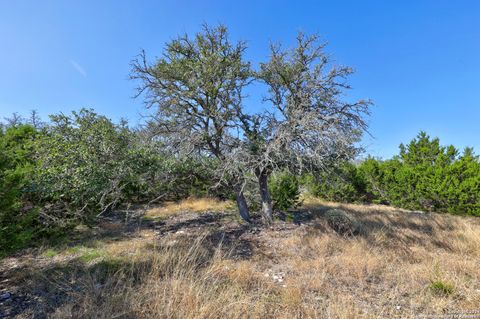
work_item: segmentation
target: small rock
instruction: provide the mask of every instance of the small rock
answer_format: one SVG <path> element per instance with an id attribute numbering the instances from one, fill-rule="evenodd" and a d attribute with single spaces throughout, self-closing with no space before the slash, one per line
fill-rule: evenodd
<path id="1" fill-rule="evenodd" d="M 395 309 L 400 310 L 401 308 L 401 306 L 399 305 L 395 307 L 397 308 Z"/>

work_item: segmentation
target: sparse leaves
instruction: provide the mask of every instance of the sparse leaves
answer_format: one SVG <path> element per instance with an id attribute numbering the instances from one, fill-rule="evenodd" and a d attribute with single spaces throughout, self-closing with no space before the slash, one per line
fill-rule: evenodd
<path id="1" fill-rule="evenodd" d="M 205 26 L 194 38 L 184 35 L 166 44 L 162 57 L 152 64 L 147 63 L 144 51 L 132 64 L 132 79 L 139 80 L 138 95 L 143 94 L 147 107 L 155 106 L 155 113 L 148 125 L 151 131 L 180 155 L 190 155 L 194 152 L 217 158 L 219 162 L 218 171 L 215 177 L 219 183 L 233 185 L 240 193 L 248 176 L 255 176 L 258 182 L 266 222 L 272 221 L 272 210 L 268 186 L 268 177 L 276 170 L 289 169 L 295 172 L 321 167 L 332 161 L 351 158 L 359 152 L 355 145 L 366 128 L 364 116 L 368 114 L 369 101 L 344 102 L 342 96 L 345 90 L 350 88 L 345 78 L 352 73 L 352 68 L 333 65 L 324 50 L 325 44 L 320 43 L 317 36 L 298 35 L 296 48 L 286 51 L 279 45 L 272 45 L 270 61 L 260 64 L 259 72 L 254 72 L 243 57 L 246 46 L 244 42 L 231 43 L 226 28 L 221 25 L 216 27 Z M 268 90 L 264 102 L 270 103 L 268 112 L 247 112 L 243 100 L 243 89 L 250 84 L 264 83 Z"/>

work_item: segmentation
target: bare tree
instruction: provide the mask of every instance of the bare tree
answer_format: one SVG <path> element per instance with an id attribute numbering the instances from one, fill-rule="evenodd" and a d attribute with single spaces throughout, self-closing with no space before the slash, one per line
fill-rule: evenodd
<path id="1" fill-rule="evenodd" d="M 248 84 L 251 75 L 249 63 L 243 61 L 243 54 L 246 47 L 243 42 L 231 43 L 228 37 L 227 28 L 221 25 L 212 29 L 205 25 L 202 32 L 191 38 L 187 35 L 181 36 L 167 44 L 163 56 L 153 64 L 148 64 L 144 51 L 132 64 L 132 78 L 141 81 L 137 96 L 145 93 L 146 107 L 156 107 L 149 121 L 149 126 L 152 132 L 180 154 L 189 155 L 196 153 L 217 158 L 220 167 L 217 178 L 220 183 L 226 183 L 235 189 L 239 211 L 244 220 L 251 221 L 243 191 L 244 180 L 241 166 L 235 165 L 234 155 L 239 148 L 241 140 L 235 130 L 236 122 L 236 110 L 242 107 L 242 89 Z"/>
<path id="2" fill-rule="evenodd" d="M 272 205 L 268 187 L 268 179 L 275 170 L 287 168 L 295 172 L 320 168 L 338 160 L 353 157 L 358 150 L 355 146 L 366 126 L 364 116 L 368 114 L 369 101 L 362 100 L 352 103 L 344 102 L 342 98 L 344 91 L 350 88 L 345 78 L 352 73 L 351 68 L 334 66 L 323 50 L 324 44 L 319 43 L 317 36 L 298 35 L 296 49 L 286 50 L 272 44 L 270 60 L 261 64 L 259 72 L 252 72 L 249 64 L 242 59 L 246 47 L 243 41 L 233 44 L 229 41 L 227 29 L 223 26 L 212 28 L 205 26 L 193 39 L 184 35 L 167 44 L 164 54 L 153 64 L 147 63 L 144 51 L 132 64 L 133 69 L 131 78 L 142 81 L 137 96 L 144 93 L 147 107 L 155 107 L 155 111 L 148 124 L 150 130 L 174 150 L 180 154 L 191 156 L 195 154 L 215 157 L 219 164 L 217 179 L 221 183 L 226 183 L 235 189 L 240 213 L 245 220 L 251 220 L 243 193 L 245 178 L 253 173 L 257 180 L 261 197 L 264 221 L 269 224 L 272 220 Z M 269 111 L 253 113 L 244 110 L 242 90 L 253 81 L 262 82 L 269 88 L 265 99 L 270 105 Z"/>
<path id="3" fill-rule="evenodd" d="M 30 112 L 30 116 L 28 120 L 28 123 L 33 126 L 37 130 L 43 127 L 45 123 L 42 121 L 37 110 L 31 110 Z"/>
<path id="4" fill-rule="evenodd" d="M 6 127 L 14 127 L 20 125 L 24 123 L 24 118 L 16 112 L 15 112 L 9 117 L 4 119 L 6 122 Z"/>
<path id="5" fill-rule="evenodd" d="M 324 52 L 324 44 L 319 42 L 318 35 L 306 36 L 300 33 L 297 37 L 296 47 L 291 50 L 284 50 L 278 45 L 272 45 L 270 61 L 261 64 L 256 77 L 268 86 L 268 93 L 264 100 L 274 107 L 263 114 L 249 115 L 238 109 L 238 115 L 246 136 L 249 153 L 245 159 L 257 178 L 262 202 L 263 217 L 266 222 L 272 222 L 272 205 L 268 188 L 268 177 L 277 169 L 289 169 L 295 172 L 323 168 L 342 159 L 353 158 L 359 150 L 355 145 L 367 127 L 364 117 L 368 114 L 368 108 L 372 103 L 366 100 L 362 100 L 351 103 L 343 101 L 342 96 L 350 87 L 346 82 L 346 77 L 352 73 L 352 68 L 332 65 L 330 59 Z"/>

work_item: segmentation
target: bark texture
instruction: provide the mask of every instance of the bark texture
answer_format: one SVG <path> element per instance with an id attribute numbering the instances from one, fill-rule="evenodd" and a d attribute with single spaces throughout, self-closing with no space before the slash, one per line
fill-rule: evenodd
<path id="1" fill-rule="evenodd" d="M 251 223 L 251 221 L 248 207 L 247 202 L 243 193 L 243 191 L 239 190 L 236 193 L 236 198 L 237 204 L 239 211 L 240 215 L 245 222 Z"/>
<path id="2" fill-rule="evenodd" d="M 272 202 L 270 194 L 268 187 L 268 175 L 265 171 L 261 171 L 257 176 L 261 198 L 262 208 L 262 214 L 264 221 L 268 224 L 272 222 L 273 220 L 273 211 Z"/>

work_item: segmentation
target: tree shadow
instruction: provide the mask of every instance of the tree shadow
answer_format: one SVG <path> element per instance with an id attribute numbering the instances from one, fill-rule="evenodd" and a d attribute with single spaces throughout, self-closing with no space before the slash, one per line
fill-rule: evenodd
<path id="1" fill-rule="evenodd" d="M 96 228 L 77 233 L 68 243 L 62 242 L 48 246 L 52 248 L 67 250 L 77 246 L 95 248 L 98 243 L 107 244 L 125 241 L 138 237 L 138 233 L 144 230 L 152 230 L 155 234 L 151 244 L 145 246 L 147 257 L 153 250 L 162 251 L 170 250 L 181 251 L 187 251 L 200 237 L 201 241 L 199 248 L 203 253 L 202 261 L 198 263 L 199 267 L 204 267 L 209 264 L 218 253 L 229 259 L 248 259 L 253 255 L 253 249 L 252 236 L 244 236 L 256 231 L 255 225 L 244 224 L 234 221 L 231 213 L 211 213 L 208 212 L 164 220 L 146 220 L 138 217 L 125 221 L 122 215 L 112 216 L 105 216 L 102 220 L 103 228 Z M 95 291 L 94 285 L 105 285 L 106 279 L 120 269 L 142 269 L 147 270 L 152 268 L 151 259 L 134 263 L 127 258 L 121 258 L 117 260 L 103 260 L 92 265 L 80 256 L 65 260 L 42 264 L 37 261 L 46 259 L 39 255 L 30 258 L 25 263 L 0 274 L 0 296 L 3 291 L 8 291 L 12 296 L 8 300 L 0 301 L 0 318 L 12 318 L 19 315 L 34 318 L 46 318 L 56 309 L 68 303 L 74 302 L 73 296 L 78 295 L 84 291 Z M 96 278 L 88 288 L 85 282 L 78 283 L 81 278 Z M 139 274 L 129 273 L 127 277 L 136 285 L 135 278 L 139 279 Z M 11 285 L 3 285 L 2 280 L 8 280 Z M 116 227 L 105 226 L 113 223 Z"/>
<path id="2" fill-rule="evenodd" d="M 17 276 L 17 280 L 22 280 L 22 288 L 13 293 L 9 301 L 0 303 L 0 318 L 12 318 L 16 317 L 41 319 L 48 318 L 57 309 L 66 304 L 72 304 L 79 308 L 78 297 L 90 293 L 98 303 L 105 297 L 102 293 L 113 287 L 114 283 L 110 278 L 121 278 L 120 272 L 128 272 L 128 276 L 123 276 L 129 280 L 129 284 L 135 285 L 141 282 L 141 273 L 132 271 L 133 267 L 146 270 L 151 268 L 152 261 L 148 260 L 134 263 L 126 259 L 122 260 L 102 260 L 93 264 L 86 263 L 79 258 L 75 258 L 65 263 L 55 263 L 46 268 L 22 269 L 22 276 Z"/>
<path id="3" fill-rule="evenodd" d="M 88 247 L 96 247 L 96 242 L 111 243 L 134 240 L 142 230 L 151 230 L 155 234 L 151 244 L 145 245 L 146 255 L 155 250 L 162 251 L 174 250 L 185 251 L 194 244 L 197 238 L 201 238 L 202 261 L 198 263 L 198 267 L 204 267 L 210 263 L 219 252 L 226 258 L 237 260 L 250 259 L 258 250 L 257 233 L 267 228 L 287 232 L 301 224 L 307 226 L 309 235 L 335 232 L 327 223 L 325 213 L 335 207 L 320 204 L 315 206 L 284 213 L 276 212 L 275 216 L 278 221 L 268 227 L 261 224 L 259 215 L 253 215 L 254 224 L 245 224 L 238 221 L 234 212 L 212 212 L 184 214 L 166 219 L 145 219 L 140 216 L 128 218 L 120 212 L 103 217 L 99 227 L 79 233 L 66 244 L 62 243 L 52 247 L 71 247 L 77 245 Z M 127 257 L 114 260 L 104 260 L 91 264 L 78 256 L 69 260 L 46 264 L 38 263 L 39 259 L 32 258 L 21 266 L 0 274 L 0 295 L 8 286 L 3 284 L 4 279 L 15 283 L 16 290 L 11 292 L 13 296 L 7 300 L 0 300 L 0 318 L 8 318 L 20 315 L 33 318 L 47 318 L 49 314 L 66 304 L 76 301 L 71 298 L 87 291 L 99 294 L 98 298 L 101 302 L 101 291 L 108 288 L 108 279 L 122 269 L 143 269 L 147 271 L 152 268 L 152 261 L 148 259 L 135 263 Z M 338 204 L 335 208 L 343 209 L 354 217 L 361 225 L 361 231 L 352 237 L 362 238 L 370 245 L 379 245 L 393 249 L 406 258 L 413 258 L 410 249 L 411 245 L 430 246 L 448 250 L 452 249 L 445 240 L 445 234 L 455 229 L 455 225 L 435 214 L 408 212 L 392 209 L 386 212 L 377 206 L 364 206 L 360 209 L 356 209 L 351 206 Z M 127 277 L 131 285 L 139 284 L 142 276 L 140 272 L 130 272 Z"/>
<path id="4" fill-rule="evenodd" d="M 355 235 L 365 239 L 369 244 L 376 245 L 380 244 L 385 245 L 392 245 L 396 247 L 403 246 L 407 251 L 411 245 L 432 246 L 446 250 L 452 250 L 452 248 L 445 239 L 445 234 L 455 229 L 455 225 L 451 223 L 450 219 L 440 219 L 437 213 L 406 212 L 405 210 L 388 208 L 388 213 L 375 205 L 370 206 L 364 205 L 360 211 L 348 205 L 339 204 L 335 207 L 318 204 L 318 205 L 299 210 L 293 213 L 300 222 L 309 225 L 322 232 L 332 231 L 327 222 L 325 214 L 332 208 L 338 208 L 343 210 L 355 218 L 360 224 L 361 230 Z M 379 234 L 385 236 L 386 240 L 380 241 L 374 237 Z"/>

